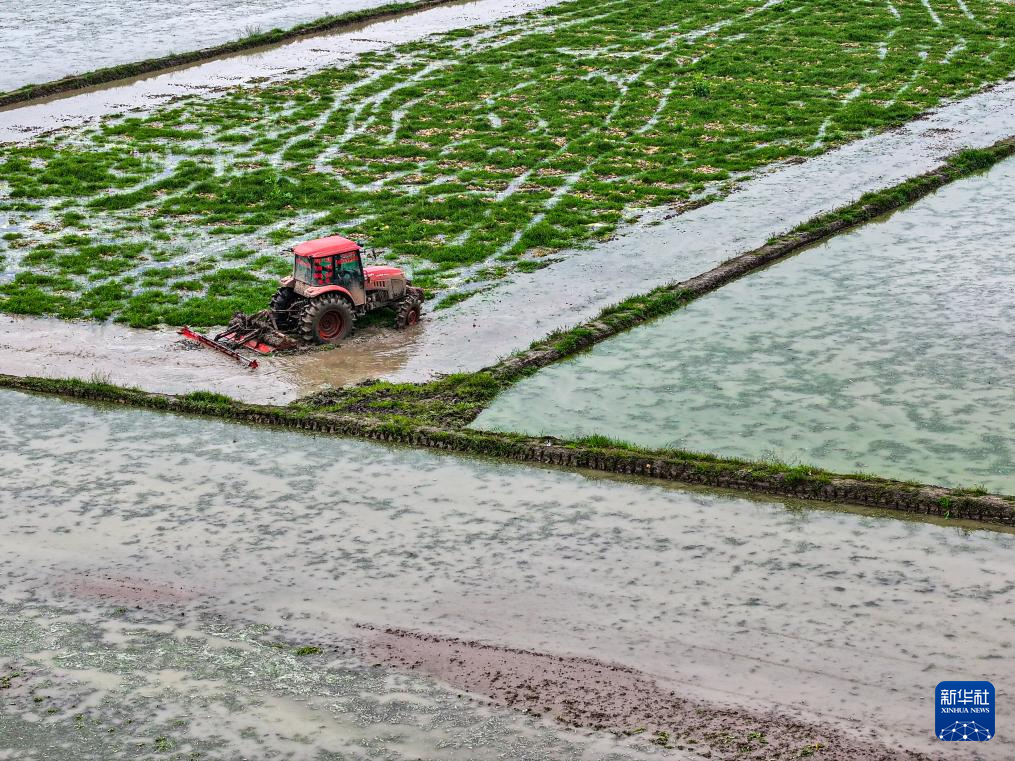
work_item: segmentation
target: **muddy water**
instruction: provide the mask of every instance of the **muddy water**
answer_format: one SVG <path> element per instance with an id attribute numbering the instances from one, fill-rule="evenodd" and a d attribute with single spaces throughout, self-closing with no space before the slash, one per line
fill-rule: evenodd
<path id="1" fill-rule="evenodd" d="M 163 393 L 185 394 L 197 390 L 213 391 L 256 403 L 285 404 L 299 395 L 299 386 L 290 375 L 279 370 L 271 362 L 263 362 L 258 369 L 252 370 L 226 357 L 180 337 L 175 330 L 133 330 L 118 325 L 2 315 L 0 319 L 0 372 L 13 375 L 91 379 Z"/>
<path id="2" fill-rule="evenodd" d="M 290 79 L 316 70 L 348 64 L 360 54 L 382 50 L 444 31 L 487 23 L 552 5 L 560 0 L 473 0 L 429 9 L 390 20 L 366 23 L 342 32 L 316 36 L 243 54 L 226 57 L 164 73 L 20 106 L 0 110 L 0 142 L 24 140 L 59 127 L 80 125 L 107 114 L 153 108 L 175 97 L 197 93 L 212 96 L 225 88 L 266 79 Z"/>
<path id="3" fill-rule="evenodd" d="M 1015 677 L 1011 648 L 1012 535 L 682 491 L 676 489 L 135 411 L 107 410 L 2 391 L 0 398 L 0 575 L 0 673 L 23 673 L 0 715 L 0 749 L 10 736 L 41 758 L 69 757 L 68 738 L 93 740 L 113 723 L 127 736 L 160 737 L 221 757 L 215 742 L 235 737 L 270 750 L 257 757 L 281 757 L 299 743 L 361 759 L 371 750 L 382 758 L 628 758 L 640 750 L 531 723 L 459 698 L 428 681 L 365 669 L 351 649 L 363 636 L 354 625 L 395 626 L 551 653 L 588 656 L 641 669 L 684 695 L 726 706 L 772 707 L 907 748 L 935 749 L 930 707 L 933 685 L 945 678 L 988 678 L 1005 697 Z M 949 748 L 957 758 L 1011 759 L 1014 741 L 1001 735 L 977 748 Z M 296 645 L 322 646 L 321 656 L 293 657 Z"/>
<path id="4" fill-rule="evenodd" d="M 258 359 L 259 366 L 255 370 L 179 336 L 175 328 L 148 330 L 132 329 L 115 324 L 0 315 L 0 374 L 57 378 L 97 379 L 123 386 L 136 386 L 159 393 L 184 394 L 197 390 L 211 391 L 254 403 L 283 404 L 316 391 L 385 376 L 406 364 L 425 326 L 421 325 L 402 331 L 378 327 L 362 329 L 336 349 L 324 348 L 303 353 L 262 357 L 245 351 L 245 357 Z M 211 328 L 200 331 L 213 336 L 221 329 Z"/>
<path id="5" fill-rule="evenodd" d="M 840 472 L 862 471 L 953 486 L 982 485 L 991 490 L 1015 494 L 1015 332 L 1015 264 L 1007 242 L 1015 238 L 1015 218 L 1009 213 L 1015 185 L 1015 161 L 1008 160 L 985 175 L 961 181 L 888 218 L 814 248 L 713 293 L 672 316 L 612 340 L 576 360 L 546 370 L 512 389 L 476 422 L 482 428 L 574 435 L 601 433 L 647 445 L 813 464 Z"/>
<path id="6" fill-rule="evenodd" d="M 108 0 L 41 0 L 33 3 L 4 3 L 0 8 L 0 91 L 12 90 L 27 84 L 44 82 L 105 67 L 206 47 L 230 41 L 255 31 L 285 28 L 330 14 L 336 15 L 385 4 L 385 0 L 258 0 L 243 2 L 239 0 L 131 0 L 115 2 Z"/>

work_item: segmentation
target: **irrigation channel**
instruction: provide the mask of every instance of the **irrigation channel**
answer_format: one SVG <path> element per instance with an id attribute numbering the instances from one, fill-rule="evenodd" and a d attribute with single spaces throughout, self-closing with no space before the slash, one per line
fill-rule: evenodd
<path id="1" fill-rule="evenodd" d="M 931 702 L 935 683 L 948 678 L 990 678 L 1005 706 L 1013 679 L 1010 576 L 1004 573 L 1015 539 L 1011 534 L 714 494 L 155 413 L 109 409 L 4 391 L 0 393 L 0 475 L 7 489 L 0 493 L 0 757 L 59 759 L 176 757 L 225 758 L 545 759 L 744 758 L 742 746 L 781 758 L 811 756 L 778 717 L 789 712 L 798 726 L 820 727 L 819 758 L 936 758 Z M 671 701 L 692 701 L 694 721 L 658 713 L 650 720 L 613 709 L 618 693 L 602 694 L 618 680 Z M 536 669 L 539 679 L 512 702 L 465 667 L 471 663 L 510 678 Z M 580 697 L 594 704 L 602 731 L 568 729 L 550 720 Z M 958 758 L 1011 759 L 1014 741 L 1000 733 L 991 742 L 956 748 Z M 707 719 L 728 722 L 724 730 L 684 744 Z M 436 636 L 428 641 L 380 631 L 392 626 Z M 975 633 L 977 649 L 954 644 Z M 890 750 L 868 754 L 872 742 Z"/>
<path id="2" fill-rule="evenodd" d="M 839 472 L 873 472 L 889 477 L 1015 493 L 1015 401 L 1011 393 L 1015 372 L 1011 327 L 1015 314 L 1015 264 L 1002 242 L 1015 236 L 1015 219 L 1008 213 L 1015 184 L 1015 161 L 1008 159 L 985 174 L 956 182 L 904 210 L 820 245 L 708 295 L 671 316 L 608 341 L 576 359 L 546 369 L 503 394 L 474 424 L 478 428 L 573 437 L 597 433 L 651 447 L 684 449 L 745 458 L 801 462 Z"/>
<path id="3" fill-rule="evenodd" d="M 131 0 L 116 2 L 108 0 L 86 0 L 79 2 L 64 0 L 44 0 L 34 3 L 4 3 L 0 8 L 0 92 L 102 67 L 128 63 L 180 51 L 190 51 L 233 40 L 252 31 L 289 27 L 329 14 L 335 15 L 383 5 L 386 0 L 256 0 L 252 2 L 220 0 L 210 3 L 199 0 Z"/>

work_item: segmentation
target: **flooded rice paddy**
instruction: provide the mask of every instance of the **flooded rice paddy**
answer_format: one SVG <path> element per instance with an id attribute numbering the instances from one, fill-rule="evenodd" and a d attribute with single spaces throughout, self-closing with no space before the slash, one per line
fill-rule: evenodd
<path id="1" fill-rule="evenodd" d="M 10 90 L 100 68 L 198 49 L 231 41 L 258 31 L 289 27 L 327 15 L 335 15 L 386 4 L 386 0 L 204 0 L 84 0 L 80 2 L 65 0 L 41 0 L 31 3 L 3 3 L 0 7 L 0 91 Z"/>
<path id="2" fill-rule="evenodd" d="M 151 110 L 174 99 L 197 93 L 207 97 L 214 97 L 233 87 L 252 84 L 261 85 L 267 80 L 292 79 L 324 68 L 347 66 L 360 55 L 386 50 L 396 45 L 422 39 L 430 35 L 505 19 L 555 4 L 558 0 L 465 0 L 404 15 L 398 18 L 363 23 L 350 29 L 306 38 L 142 77 L 0 110 L 0 143 L 29 140 L 60 127 L 80 126 L 110 114 L 128 111 L 134 113 Z M 299 2 L 293 8 L 319 8 L 314 18 L 324 14 L 321 7 Z M 378 0 L 363 5 L 385 5 L 388 0 Z M 243 30 L 234 31 L 232 39 L 243 35 Z M 180 47 L 176 52 L 193 49 Z M 180 34 L 193 33 L 189 28 Z"/>
<path id="3" fill-rule="evenodd" d="M 852 201 L 865 192 L 890 186 L 937 166 L 942 157 L 968 147 L 984 147 L 1015 132 L 1015 84 L 1010 83 L 947 106 L 900 129 L 858 141 L 799 164 L 783 165 L 757 177 L 726 199 L 655 224 L 632 225 L 616 239 L 587 248 L 564 252 L 562 260 L 534 273 L 517 273 L 493 290 L 448 309 L 430 313 L 413 331 L 396 332 L 380 328 L 358 333 L 353 340 L 333 351 L 262 360 L 260 370 L 251 373 L 212 352 L 186 351 L 174 330 L 134 330 L 121 325 L 27 317 L 0 317 L 0 372 L 21 375 L 88 378 L 94 373 L 116 383 L 176 394 L 204 388 L 248 401 L 281 403 L 326 388 L 377 378 L 402 381 L 426 380 L 435 374 L 478 370 L 556 330 L 591 318 L 608 305 L 667 283 L 691 277 L 750 249 L 808 219 Z"/>
<path id="4" fill-rule="evenodd" d="M 958 182 L 896 214 L 828 242 L 725 287 L 669 317 L 606 342 L 574 360 L 545 370 L 506 393 L 475 424 L 482 428 L 575 436 L 597 433 L 645 445 L 811 464 L 839 472 L 869 472 L 886 476 L 1015 493 L 1015 399 L 1010 392 L 1015 375 L 1015 263 L 1003 243 L 1015 236 L 1015 222 L 1010 213 L 1015 162 L 1008 160 L 985 175 Z"/>
<path id="5" fill-rule="evenodd" d="M 376 668 L 362 656 L 363 626 L 403 628 L 552 654 L 590 657 L 642 670 L 668 689 L 717 706 L 783 711 L 903 750 L 936 751 L 930 703 L 935 683 L 946 678 L 989 678 L 1005 700 L 1013 680 L 1010 557 L 1015 538 L 1009 534 L 809 508 L 367 444 L 0 392 L 0 578 L 0 679 L 6 679 L 0 711 L 0 756 L 22 758 L 139 758 L 170 752 L 207 758 L 278 758 L 605 759 L 701 757 L 602 734 L 568 730 L 476 701 L 429 678 Z M 1012 757 L 1013 741 L 1000 734 L 993 741 L 954 749 L 956 759 Z M 978 648 L 958 646 L 975 630 Z"/>
<path id="6" fill-rule="evenodd" d="M 447 373 L 478 370 L 552 332 L 594 318 L 603 308 L 657 287 L 698 275 L 820 214 L 848 205 L 865 193 L 886 188 L 939 166 L 944 157 L 966 148 L 982 148 L 1015 134 L 1015 82 L 947 105 L 900 128 L 851 143 L 802 163 L 771 167 L 743 184 L 728 198 L 666 220 L 666 212 L 646 215 L 642 223 L 625 229 L 614 239 L 585 248 L 563 252 L 561 260 L 531 274 L 514 273 L 509 281 L 445 311 L 437 312 L 414 340 L 401 365 L 391 365 L 383 377 L 400 381 L 425 379 L 435 372 Z M 340 351 L 325 360 L 333 367 L 343 364 Z"/>

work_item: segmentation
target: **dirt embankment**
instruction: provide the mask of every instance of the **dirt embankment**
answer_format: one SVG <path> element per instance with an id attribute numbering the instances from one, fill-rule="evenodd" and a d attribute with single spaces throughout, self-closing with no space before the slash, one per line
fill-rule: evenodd
<path id="1" fill-rule="evenodd" d="M 648 675 L 623 666 L 580 657 L 553 655 L 395 629 L 365 628 L 365 653 L 376 662 L 398 669 L 425 673 L 457 688 L 487 697 L 496 703 L 572 726 L 628 735 L 642 734 L 653 744 L 713 759 L 796 759 L 804 757 L 840 761 L 929 761 L 932 756 L 903 749 L 894 749 L 831 729 L 799 721 L 774 713 L 759 714 L 743 709 L 714 705 L 683 698 Z"/>

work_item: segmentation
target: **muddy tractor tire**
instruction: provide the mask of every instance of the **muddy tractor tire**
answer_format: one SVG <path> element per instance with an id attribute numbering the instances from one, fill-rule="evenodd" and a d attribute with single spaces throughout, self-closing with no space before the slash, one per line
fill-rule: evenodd
<path id="1" fill-rule="evenodd" d="M 317 344 L 338 344 L 352 332 L 355 320 L 355 315 L 351 304 L 342 296 L 328 295 L 309 301 L 303 312 L 300 322 L 300 336 L 305 341 Z"/>
<path id="2" fill-rule="evenodd" d="M 397 306 L 395 325 L 396 329 L 404 329 L 409 327 L 418 323 L 421 316 L 421 309 L 422 301 L 410 295 Z"/>
<path id="3" fill-rule="evenodd" d="M 292 288 L 286 287 L 280 287 L 272 297 L 269 306 L 272 317 L 278 329 L 284 331 L 294 330 L 299 322 L 300 313 L 298 308 L 300 299 Z"/>

